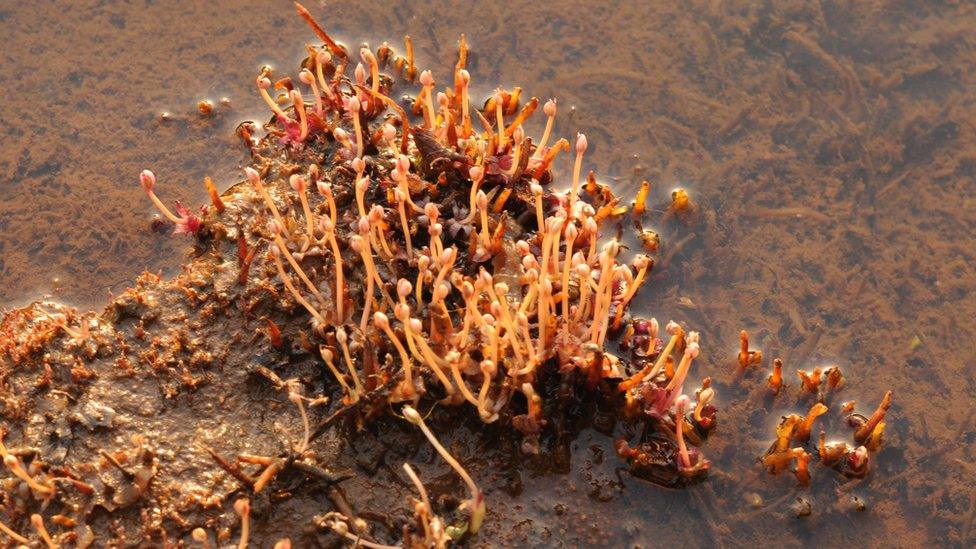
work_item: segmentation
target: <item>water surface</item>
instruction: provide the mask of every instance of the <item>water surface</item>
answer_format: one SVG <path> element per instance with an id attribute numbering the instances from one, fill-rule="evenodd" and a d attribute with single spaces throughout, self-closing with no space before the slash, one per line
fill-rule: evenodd
<path id="1" fill-rule="evenodd" d="M 321 2 L 308 5 L 324 25 L 349 45 L 414 38 L 419 66 L 446 80 L 461 32 L 473 47 L 469 65 L 479 93 L 519 84 L 528 96 L 559 98 L 561 136 L 582 130 L 590 138 L 586 164 L 628 196 L 642 178 L 652 182 L 654 207 L 643 220 L 664 234 L 654 278 L 638 301 L 643 311 L 701 328 L 705 356 L 696 375 L 713 377 L 719 390 L 720 429 L 705 448 L 715 471 L 708 483 L 679 493 L 650 486 L 622 473 L 606 436 L 586 430 L 577 441 L 568 475 L 524 473 L 517 503 L 525 514 L 495 525 L 532 545 L 688 543 L 717 545 L 833 543 L 972 545 L 976 487 L 972 407 L 976 290 L 976 153 L 974 75 L 976 10 L 966 3 L 644 2 L 609 7 L 574 1 L 516 2 Z M 292 73 L 307 43 L 316 40 L 286 2 L 83 2 L 4 3 L 0 10 L 2 88 L 0 157 L 0 302 L 10 307 L 46 294 L 79 306 L 98 306 L 144 270 L 176 273 L 188 247 L 187 240 L 151 231 L 152 209 L 137 184 L 138 171 L 149 166 L 157 173 L 163 200 L 204 201 L 203 177 L 209 174 L 222 189 L 236 181 L 245 156 L 232 131 L 240 121 L 265 115 L 252 81 L 263 63 Z M 762 394 L 767 367 L 737 377 L 733 366 L 739 331 L 745 327 L 768 358 L 782 356 L 795 389 L 795 369 L 839 363 L 848 381 L 836 401 L 855 399 L 863 412 L 873 407 L 887 388 L 895 391 L 886 445 L 867 480 L 856 484 L 815 466 L 813 488 L 800 490 L 791 476 L 769 477 L 755 465 L 780 414 L 809 408 L 791 392 L 775 400 Z M 698 224 L 681 228 L 662 220 L 668 194 L 675 186 L 687 186 L 703 211 Z M 788 506 L 798 494 L 813 502 L 813 515 L 796 520 Z M 219 104 L 212 118 L 199 117 L 195 103 L 205 97 Z M 838 437 L 844 433 L 835 405 L 826 426 Z M 868 502 L 863 513 L 847 508 L 851 493 Z M 745 494 L 759 494 L 765 505 L 754 510 Z"/>

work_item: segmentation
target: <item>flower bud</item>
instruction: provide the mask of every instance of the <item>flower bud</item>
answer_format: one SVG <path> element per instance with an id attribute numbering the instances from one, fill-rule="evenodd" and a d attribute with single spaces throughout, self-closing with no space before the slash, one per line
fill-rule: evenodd
<path id="1" fill-rule="evenodd" d="M 289 183 L 293 190 L 299 193 L 304 193 L 307 188 L 308 184 L 306 178 L 299 174 L 293 174 L 290 176 Z"/>
<path id="2" fill-rule="evenodd" d="M 577 155 L 582 154 L 586 151 L 587 147 L 587 140 L 585 135 L 581 133 L 578 133 L 575 148 Z"/>
<path id="3" fill-rule="evenodd" d="M 410 169 L 410 159 L 406 155 L 398 154 L 396 161 L 396 166 L 401 174 L 405 174 L 409 173 Z"/>
<path id="4" fill-rule="evenodd" d="M 142 171 L 140 175 L 140 182 L 143 188 L 147 193 L 151 192 L 156 182 L 156 178 L 153 172 L 147 169 Z"/>
<path id="5" fill-rule="evenodd" d="M 397 292 L 400 297 L 406 297 L 411 293 L 412 289 L 412 284 L 408 280 L 401 278 L 397 284 Z"/>
<path id="6" fill-rule="evenodd" d="M 556 99 L 549 99 L 545 104 L 543 110 L 544 114 L 549 117 L 552 117 L 556 115 L 557 108 Z"/>
<path id="7" fill-rule="evenodd" d="M 389 329 L 389 318 L 384 313 L 380 312 L 375 312 L 373 316 L 373 322 L 376 326 L 382 330 L 386 330 Z"/>

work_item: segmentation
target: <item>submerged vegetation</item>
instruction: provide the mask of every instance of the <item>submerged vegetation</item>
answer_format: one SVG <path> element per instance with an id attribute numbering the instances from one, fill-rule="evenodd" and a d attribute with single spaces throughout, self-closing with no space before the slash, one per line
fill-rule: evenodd
<path id="1" fill-rule="evenodd" d="M 52 304 L 37 304 L 6 316 L 0 331 L 5 446 L 0 447 L 9 476 L 4 482 L 9 521 L 0 528 L 18 543 L 29 543 L 22 527 L 29 523 L 43 543 L 90 545 L 96 536 L 149 541 L 249 544 L 253 511 L 290 497 L 287 480 L 296 476 L 325 486 L 333 508 L 309 521 L 324 535 L 338 536 L 371 548 L 400 540 L 404 546 L 440 547 L 478 533 L 490 511 L 490 499 L 424 418 L 440 408 L 517 432 L 521 453 L 538 454 L 555 441 L 582 402 L 630 426 L 614 447 L 635 476 L 678 488 L 707 478 L 710 465 L 700 448 L 718 425 L 715 388 L 708 377 L 692 388 L 690 374 L 704 344 L 698 332 L 630 314 L 628 308 L 655 263 L 647 254 L 629 257 L 610 224 L 630 211 L 608 186 L 582 171 L 588 138 L 555 139 L 556 100 L 544 102 L 545 130 L 536 142 L 524 126 L 540 107 L 536 97 L 523 101 L 520 88 L 497 90 L 481 104 L 473 95 L 463 35 L 457 63 L 440 88 L 431 70 L 417 71 L 409 38 L 402 57 L 386 44 L 351 52 L 334 41 L 299 4 L 298 10 L 324 44 L 309 49 L 296 81 L 264 69 L 254 82 L 274 117 L 261 129 L 245 123 L 237 131 L 254 159 L 241 182 L 221 197 L 208 179 L 211 205 L 195 213 L 177 203 L 174 214 L 156 195 L 157 177 L 146 169 L 139 182 L 174 231 L 197 237 L 198 256 L 174 282 L 146 276 L 100 315 L 80 314 Z M 350 436 L 392 416 L 417 429 L 466 485 L 467 497 L 431 498 L 413 465 L 401 464 L 413 490 L 412 517 L 380 537 L 335 488 L 344 480 L 328 460 L 324 434 L 340 427 Z M 772 474 L 792 468 L 800 484 L 809 484 L 813 426 L 844 379 L 837 369 L 800 373 L 802 392 L 820 395 L 806 416 L 786 415 L 762 463 Z M 850 415 L 856 448 L 818 438 L 818 461 L 854 478 L 866 474 L 869 452 L 879 449 L 889 392 L 873 416 Z M 166 448 L 158 446 L 175 422 L 190 421 L 211 414 L 215 422 Z M 691 225 L 700 211 L 685 190 L 674 190 L 667 217 Z M 763 363 L 743 331 L 738 362 L 743 370 Z M 249 416 L 259 414 L 271 424 L 289 425 L 286 435 L 262 431 Z M 398 80 L 420 84 L 410 101 L 395 100 Z M 777 360 L 768 385 L 777 394 L 787 383 Z M 657 251 L 658 235 L 637 225 L 645 250 Z M 644 182 L 631 213 L 644 214 L 649 185 Z M 557 179 L 553 163 L 564 159 L 573 166 L 569 178 Z M 212 441 L 245 436 L 246 442 L 214 448 Z M 151 498 L 153 509 L 134 504 Z M 196 446 L 189 458 L 181 444 Z M 167 418 L 151 425 L 155 413 Z"/>

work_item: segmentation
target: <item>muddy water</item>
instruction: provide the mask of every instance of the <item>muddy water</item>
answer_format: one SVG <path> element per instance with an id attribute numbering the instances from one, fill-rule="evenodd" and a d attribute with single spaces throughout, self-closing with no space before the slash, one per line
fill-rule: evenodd
<path id="1" fill-rule="evenodd" d="M 492 489 L 488 497 L 509 498 L 517 516 L 493 516 L 495 532 L 514 532 L 513 542 L 541 545 L 688 543 L 730 545 L 762 543 L 972 544 L 976 496 L 972 404 L 976 301 L 976 184 L 974 8 L 967 5 L 898 3 L 806 3 L 640 2 L 628 7 L 594 6 L 591 2 L 424 3 L 359 1 L 309 5 L 325 26 L 349 44 L 413 35 L 420 66 L 445 79 L 461 31 L 472 45 L 471 70 L 480 91 L 516 84 L 538 98 L 559 97 L 561 135 L 581 130 L 590 138 L 586 165 L 628 195 L 643 177 L 651 181 L 654 206 L 643 220 L 664 236 L 654 278 L 638 302 L 649 313 L 700 327 L 706 352 L 697 375 L 714 377 L 722 411 L 720 429 L 705 448 L 714 470 L 708 483 L 679 493 L 650 486 L 621 472 L 606 435 L 587 429 L 577 439 L 567 475 L 529 467 L 520 476 L 521 490 Z M 201 203 L 205 174 L 224 187 L 234 181 L 245 158 L 232 133 L 238 122 L 264 113 L 252 81 L 262 63 L 290 72 L 313 37 L 286 3 L 140 3 L 84 2 L 0 6 L 0 78 L 4 95 L 0 113 L 0 302 L 10 306 L 45 294 L 78 305 L 96 306 L 144 269 L 175 273 L 186 252 L 186 241 L 150 230 L 151 210 L 136 182 L 139 169 L 153 167 L 163 199 Z M 799 490 L 791 476 L 767 477 L 756 465 L 779 415 L 810 407 L 796 392 L 795 369 L 839 363 L 848 382 L 834 399 L 825 426 L 832 436 L 843 438 L 839 402 L 856 399 L 860 411 L 872 409 L 886 388 L 895 391 L 886 444 L 866 481 L 854 483 L 814 466 L 812 488 Z M 773 400 L 762 390 L 768 366 L 737 376 L 733 364 L 739 330 L 744 327 L 768 358 L 783 357 L 791 388 Z M 689 187 L 703 214 L 691 227 L 669 223 L 661 213 L 672 187 Z M 812 515 L 797 520 L 789 506 L 798 495 L 811 502 Z M 195 104 L 204 97 L 217 104 L 214 117 L 201 118 Z M 852 511 L 852 494 L 866 502 L 865 511 Z"/>

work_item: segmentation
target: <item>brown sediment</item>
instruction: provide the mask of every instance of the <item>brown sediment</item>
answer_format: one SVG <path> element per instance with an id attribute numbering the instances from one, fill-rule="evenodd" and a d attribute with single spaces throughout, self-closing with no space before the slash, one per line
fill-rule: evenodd
<path id="1" fill-rule="evenodd" d="M 821 222 L 830 222 L 830 217 L 819 212 L 815 211 L 808 207 L 783 207 L 785 208 L 748 210 L 747 215 L 759 218 L 792 218 L 790 217 L 802 218 L 806 217 Z"/>

